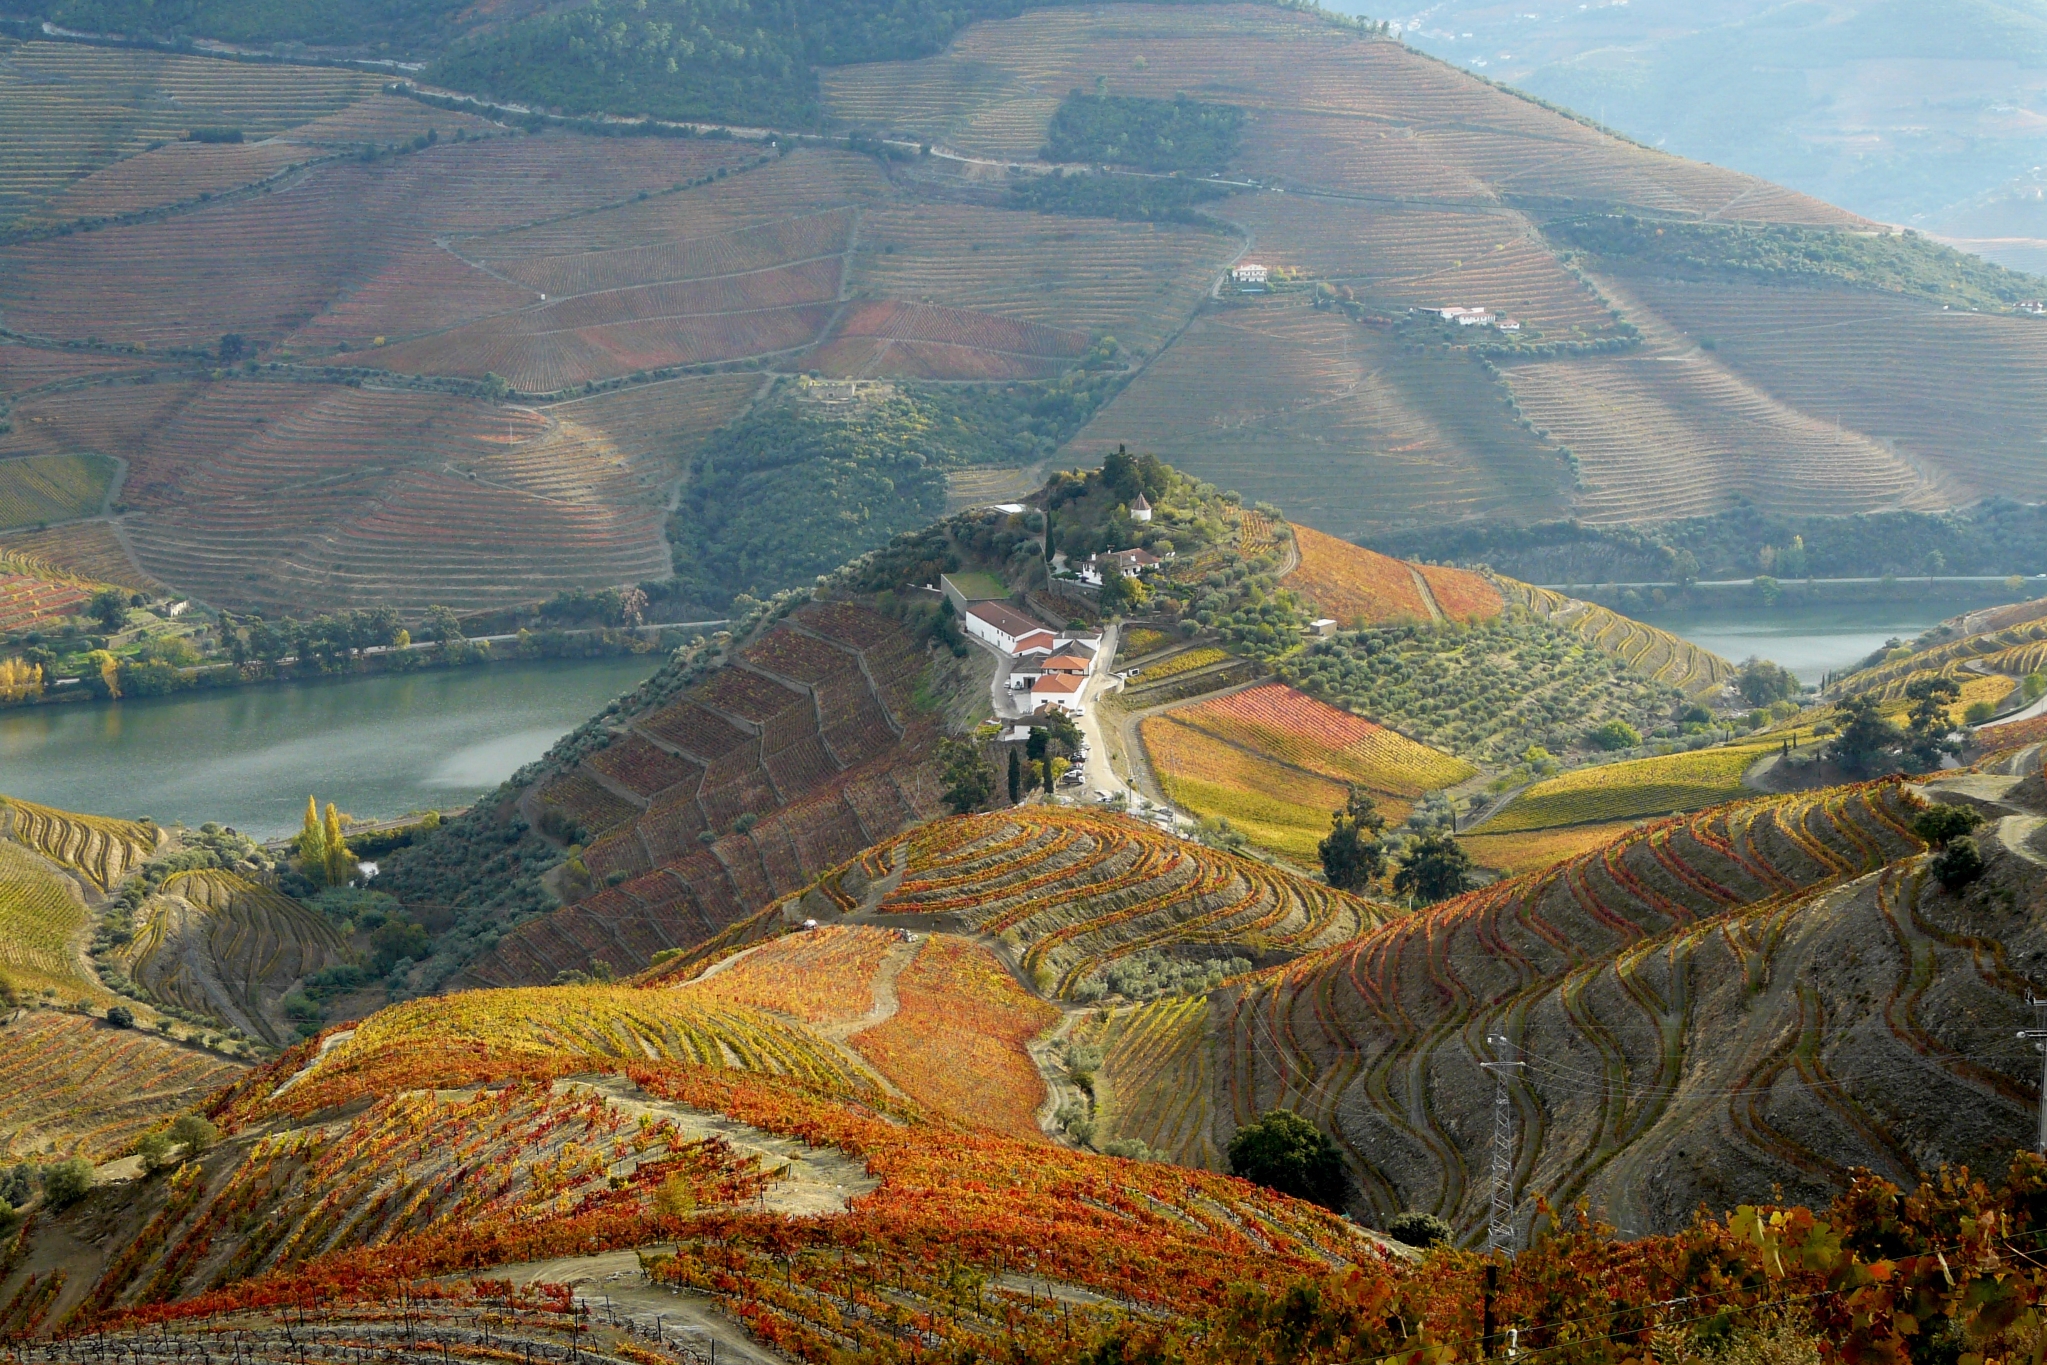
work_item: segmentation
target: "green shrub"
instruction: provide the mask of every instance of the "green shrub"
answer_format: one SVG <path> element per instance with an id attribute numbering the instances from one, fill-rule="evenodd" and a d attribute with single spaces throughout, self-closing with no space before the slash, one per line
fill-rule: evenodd
<path id="1" fill-rule="evenodd" d="M 94 1182 L 92 1165 L 80 1157 L 70 1159 L 41 1168 L 40 1179 L 43 1196 L 53 1208 L 61 1208 L 76 1202 L 91 1190 Z"/>
<path id="2" fill-rule="evenodd" d="M 1930 870 L 1947 890 L 1954 892 L 1978 879 L 1984 871 L 1984 862 L 1973 838 L 1960 836 L 1951 839 L 1931 861 Z"/>
<path id="3" fill-rule="evenodd" d="M 1232 1174 L 1332 1209 L 1341 1209 L 1345 1203 L 1346 1179 L 1341 1155 L 1333 1142 L 1306 1119 L 1291 1111 L 1275 1109 L 1234 1133 L 1227 1150 Z"/>
<path id="4" fill-rule="evenodd" d="M 1612 751 L 1633 748 L 1641 745 L 1641 735 L 1635 727 L 1620 719 L 1611 719 L 1588 732 L 1586 738 L 1588 743 L 1601 750 Z"/>
<path id="5" fill-rule="evenodd" d="M 1406 1245 L 1424 1249 L 1441 1244 L 1450 1244 L 1454 1236 L 1454 1230 L 1446 1221 L 1435 1215 L 1416 1211 L 1409 1211 L 1396 1216 L 1387 1226 L 1387 1235 Z"/>

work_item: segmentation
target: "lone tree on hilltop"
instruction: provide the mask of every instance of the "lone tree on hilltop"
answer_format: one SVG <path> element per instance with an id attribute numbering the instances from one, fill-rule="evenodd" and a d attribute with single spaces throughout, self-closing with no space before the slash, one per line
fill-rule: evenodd
<path id="1" fill-rule="evenodd" d="M 1343 1209 L 1346 1183 L 1342 1158 L 1333 1142 L 1309 1121 L 1290 1111 L 1277 1109 L 1266 1112 L 1257 1122 L 1238 1129 L 1229 1143 L 1228 1154 L 1232 1174 L 1335 1210 Z"/>
<path id="2" fill-rule="evenodd" d="M 1444 832 L 1432 832 L 1415 839 L 1402 855 L 1393 882 L 1395 891 L 1402 895 L 1411 895 L 1425 903 L 1439 901 L 1462 893 L 1469 888 L 1470 858 L 1454 837 Z"/>
<path id="3" fill-rule="evenodd" d="M 1332 831 L 1319 843 L 1319 853 L 1326 881 L 1334 888 L 1355 892 L 1373 883 L 1383 873 L 1385 860 L 1377 841 L 1385 826 L 1385 819 L 1376 811 L 1375 802 L 1359 785 L 1351 784 L 1345 806 L 1332 813 Z"/>

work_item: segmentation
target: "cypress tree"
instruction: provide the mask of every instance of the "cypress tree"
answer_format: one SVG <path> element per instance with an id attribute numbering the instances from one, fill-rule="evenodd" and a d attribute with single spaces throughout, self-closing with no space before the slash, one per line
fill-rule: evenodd
<path id="1" fill-rule="evenodd" d="M 1016 804 L 1020 801 L 1022 792 L 1022 762 L 1020 752 L 1011 746 L 1008 762 L 1008 791 L 1011 804 Z"/>
<path id="2" fill-rule="evenodd" d="M 330 885 L 345 885 L 354 869 L 354 860 L 345 843 L 338 809 L 331 801 L 326 808 L 324 826 L 325 864 L 326 879 Z"/>
<path id="3" fill-rule="evenodd" d="M 315 798 L 309 795 L 303 826 L 297 841 L 297 850 L 302 868 L 308 877 L 324 879 L 327 865 L 326 839 Z"/>

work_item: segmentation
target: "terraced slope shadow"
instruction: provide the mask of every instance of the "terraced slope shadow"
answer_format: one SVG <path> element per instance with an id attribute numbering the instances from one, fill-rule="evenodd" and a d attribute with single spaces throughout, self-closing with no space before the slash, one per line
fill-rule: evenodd
<path id="1" fill-rule="evenodd" d="M 1511 1090 L 1516 1118 L 1515 1196 L 1524 1228 L 1539 1194 L 1559 1203 L 1586 1196 L 1631 1232 L 1673 1228 L 1702 1200 L 1716 1208 L 1782 1188 L 1796 1201 L 1826 1200 L 1858 1164 L 1907 1183 L 1948 1160 L 1995 1171 L 2032 1132 L 2036 1061 L 2014 1039 L 2029 988 L 2016 967 L 2047 954 L 2034 918 L 2047 890 L 2038 868 L 1996 839 L 1983 839 L 1991 874 L 1958 897 L 1927 877 L 1907 792 L 1893 781 L 1734 804 L 1646 826 L 1566 863 L 1448 902 L 1210 996 L 1199 1028 L 1177 1001 L 1112 1015 L 1105 1030 L 1111 1130 L 1212 1165 L 1235 1127 L 1275 1105 L 1310 1115 L 1344 1145 L 1358 1186 L 1353 1206 L 1379 1220 L 1410 1207 L 1438 1212 L 1469 1232 L 1485 1223 L 1494 1085 L 1482 1062 L 1522 1060 Z M 1206 1078 L 1205 1112 L 1189 1117 L 1186 1084 Z"/>
<path id="2" fill-rule="evenodd" d="M 142 908 L 135 937 L 124 951 L 129 975 L 156 999 L 204 1015 L 277 1046 L 287 1046 L 299 1037 L 279 1005 L 286 993 L 303 978 L 352 960 L 342 936 L 323 916 L 276 892 L 225 870 L 175 873 Z"/>
<path id="3" fill-rule="evenodd" d="M 635 971 L 657 951 L 698 946 L 785 896 L 801 891 L 863 849 L 941 811 L 941 789 L 928 760 L 936 729 L 914 700 L 925 673 L 924 649 L 891 619 L 850 603 L 806 604 L 685 695 L 647 712 L 623 717 L 610 742 L 526 796 L 522 804 L 531 823 L 588 843 L 582 858 L 595 884 L 560 912 L 523 924 L 467 972 L 469 983 L 498 986 L 549 982 L 560 972 L 603 961 L 619 972 Z"/>

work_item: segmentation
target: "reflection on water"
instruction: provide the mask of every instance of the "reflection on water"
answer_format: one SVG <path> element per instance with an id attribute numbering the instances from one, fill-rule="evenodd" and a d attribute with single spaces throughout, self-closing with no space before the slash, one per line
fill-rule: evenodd
<path id="1" fill-rule="evenodd" d="M 390 815 L 421 807 L 460 805 L 487 791 L 658 666 L 658 656 L 575 662 L 552 662 L 253 688 L 122 703 L 52 706 L 0 714 L 0 792 L 70 809 L 195 824 L 210 818 L 266 838 L 295 830 L 310 792 L 359 817 Z"/>
<path id="2" fill-rule="evenodd" d="M 1944 589 L 1910 594 L 1901 588 L 1899 598 L 1888 602 L 1798 604 L 1784 603 L 1773 609 L 1751 601 L 1738 608 L 1655 612 L 1644 619 L 1737 663 L 1752 655 L 1774 661 L 1795 673 L 1806 684 L 1817 685 L 1828 671 L 1852 667 L 1894 637 L 1907 641 L 1948 617 L 2016 600 L 2011 592 Z"/>

